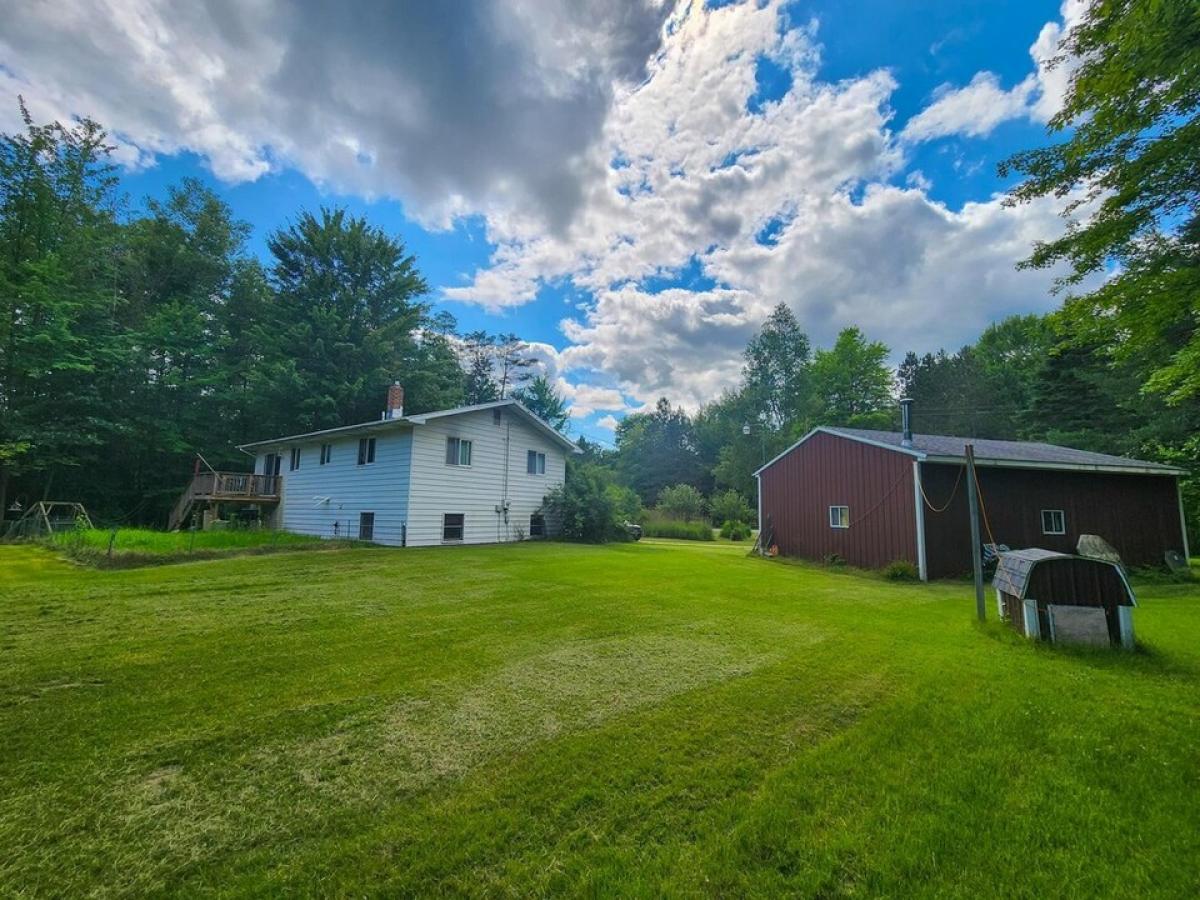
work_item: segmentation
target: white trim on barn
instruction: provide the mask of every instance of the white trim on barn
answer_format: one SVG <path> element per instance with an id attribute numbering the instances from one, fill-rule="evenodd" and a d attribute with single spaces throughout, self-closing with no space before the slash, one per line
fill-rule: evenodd
<path id="1" fill-rule="evenodd" d="M 1121 474 L 1158 475 L 1172 476 L 1180 474 L 1180 470 L 1167 467 L 1122 466 L 1097 464 L 1044 462 L 976 457 L 975 462 L 976 467 L 997 467 L 1040 470 L 1075 471 Z M 952 456 L 931 456 L 925 457 L 925 461 L 933 463 L 962 465 L 964 458 Z"/>
<path id="2" fill-rule="evenodd" d="M 921 581 L 928 581 L 926 555 L 925 512 L 919 460 L 914 459 L 912 464 L 913 468 L 913 475 L 916 528 L 917 550 L 919 577 Z"/>
<path id="3" fill-rule="evenodd" d="M 757 476 L 818 433 L 824 433 L 908 455 L 920 460 L 926 458 L 925 454 L 919 451 L 913 450 L 844 433 L 828 426 L 816 426 L 797 441 L 756 470 L 753 474 Z"/>
<path id="4" fill-rule="evenodd" d="M 1172 475 L 1177 476 L 1186 473 L 1176 467 L 1139 465 L 1134 460 L 1132 465 L 1118 465 L 1087 463 L 1071 463 L 1029 460 L 976 457 L 976 466 L 1112 473 L 1117 474 Z M 755 476 L 767 469 L 818 433 L 828 434 L 863 444 L 911 456 L 917 460 L 933 463 L 962 465 L 965 456 L 934 454 L 846 432 L 833 427 L 816 426 L 797 441 L 755 471 Z"/>

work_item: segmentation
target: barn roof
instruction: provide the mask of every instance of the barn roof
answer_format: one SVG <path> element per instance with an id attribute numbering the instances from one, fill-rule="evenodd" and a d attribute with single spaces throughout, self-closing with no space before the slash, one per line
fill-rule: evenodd
<path id="1" fill-rule="evenodd" d="M 1164 464 L 1075 449 L 1046 443 L 968 438 L 956 436 L 913 434 L 911 447 L 904 446 L 902 432 L 821 426 L 814 429 L 755 473 L 763 471 L 816 433 L 822 432 L 910 455 L 917 459 L 932 462 L 960 463 L 965 461 L 965 444 L 973 444 L 977 465 L 1128 473 L 1172 475 L 1183 474 L 1183 470 Z"/>

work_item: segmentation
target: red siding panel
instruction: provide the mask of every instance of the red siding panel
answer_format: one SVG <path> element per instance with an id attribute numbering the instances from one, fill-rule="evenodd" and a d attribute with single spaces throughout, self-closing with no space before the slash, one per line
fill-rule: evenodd
<path id="1" fill-rule="evenodd" d="M 917 564 L 912 458 L 905 454 L 818 432 L 765 470 L 759 477 L 763 518 L 774 530 L 773 540 L 782 555 L 820 560 L 834 553 L 853 565 L 875 569 L 899 558 Z M 844 530 L 829 527 L 829 506 L 848 505 L 851 527 Z"/>
<path id="2" fill-rule="evenodd" d="M 1112 544 L 1128 565 L 1160 565 L 1166 550 L 1183 548 L 1175 477 L 1171 476 L 1120 474 L 979 467 L 980 492 L 996 541 L 1016 549 L 1034 547 L 1074 553 L 1080 534 L 1097 534 Z M 945 577 L 970 572 L 971 563 L 965 475 L 961 476 L 951 504 L 941 515 L 926 509 L 926 553 L 930 577 Z M 962 466 L 921 463 L 922 482 L 928 500 L 937 507 L 946 504 Z M 1066 535 L 1042 535 L 1040 513 L 1042 509 L 1063 509 L 1065 516 Z M 989 541 L 985 527 L 980 523 L 984 542 Z"/>

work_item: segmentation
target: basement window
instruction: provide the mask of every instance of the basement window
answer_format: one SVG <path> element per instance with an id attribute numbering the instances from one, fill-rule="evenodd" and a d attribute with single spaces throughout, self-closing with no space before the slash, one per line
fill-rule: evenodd
<path id="1" fill-rule="evenodd" d="M 527 474 L 544 475 L 546 470 L 546 457 L 545 453 L 529 450 L 527 453 Z"/>
<path id="2" fill-rule="evenodd" d="M 840 529 L 845 529 L 849 528 L 849 519 L 848 506 L 829 506 L 829 523 L 831 528 Z"/>
<path id="3" fill-rule="evenodd" d="M 446 465 L 470 467 L 471 462 L 472 441 L 453 437 L 449 437 L 446 443 Z"/>
<path id="4" fill-rule="evenodd" d="M 443 515 L 443 541 L 456 542 L 461 542 L 463 539 L 465 523 L 465 518 L 464 514 L 450 514 L 448 513 Z"/>
<path id="5" fill-rule="evenodd" d="M 376 454 L 376 438 L 362 438 L 359 442 L 357 463 L 359 466 L 374 463 Z"/>
<path id="6" fill-rule="evenodd" d="M 301 460 L 301 447 L 293 447 L 290 451 L 290 458 L 289 471 L 294 471 L 299 469 Z"/>
<path id="7" fill-rule="evenodd" d="M 319 465 L 325 465 L 331 461 L 332 444 L 322 444 L 320 447 Z"/>
<path id="8" fill-rule="evenodd" d="M 1042 533 L 1048 535 L 1063 535 L 1066 533 L 1065 524 L 1065 514 L 1063 510 L 1057 509 L 1045 509 L 1041 511 L 1042 529 Z"/>

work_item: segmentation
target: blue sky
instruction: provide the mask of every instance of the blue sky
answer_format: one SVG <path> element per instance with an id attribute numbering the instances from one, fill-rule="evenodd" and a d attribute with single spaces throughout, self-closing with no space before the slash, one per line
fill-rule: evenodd
<path id="1" fill-rule="evenodd" d="M 254 230 L 248 251 L 265 256 L 265 237 L 303 209 L 340 205 L 403 237 L 433 288 L 430 301 L 456 315 L 462 328 L 517 332 L 531 342 L 576 409 L 575 431 L 608 440 L 614 420 L 663 394 L 693 408 L 736 382 L 741 347 L 776 302 L 789 303 L 819 346 L 852 323 L 901 354 L 957 346 L 1005 314 L 1052 309 L 1051 274 L 1015 272 L 1031 241 L 1061 229 L 1058 210 L 1045 203 L 1013 210 L 1000 205 L 996 163 L 1014 151 L 1042 143 L 1072 67 L 1041 65 L 1081 8 L 1074 2 L 681 3 L 484 0 L 454 7 L 404 5 L 348 19 L 317 3 L 277 6 L 272 0 L 175 8 L 147 0 L 108 11 L 82 3 L 77 14 L 0 0 L 7 27 L 0 37 L 0 126 L 13 128 L 18 92 L 40 119 L 89 113 L 118 137 L 124 187 L 135 204 L 187 176 L 208 182 Z"/>

